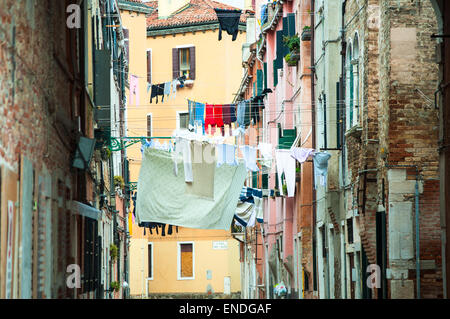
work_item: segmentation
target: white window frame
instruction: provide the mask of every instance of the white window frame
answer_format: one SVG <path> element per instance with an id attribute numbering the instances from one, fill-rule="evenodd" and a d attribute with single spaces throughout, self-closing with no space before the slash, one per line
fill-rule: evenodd
<path id="1" fill-rule="evenodd" d="M 148 277 L 148 268 L 147 271 L 147 278 L 146 276 L 147 282 L 147 286 L 149 280 L 154 280 L 154 247 L 153 242 L 148 242 L 148 246 L 151 246 L 151 262 L 152 260 L 151 267 L 151 272 L 152 276 L 150 277 Z M 148 253 L 148 249 L 147 247 L 147 251 Z"/>
<path id="2" fill-rule="evenodd" d="M 181 242 L 177 242 L 177 280 L 195 280 L 195 246 L 193 241 L 185 241 Z M 192 264 L 193 270 L 192 272 L 193 276 L 191 277 L 181 277 L 181 245 L 184 244 L 192 244 Z"/>
<path id="3" fill-rule="evenodd" d="M 188 44 L 184 45 L 180 45 L 175 47 L 177 49 L 181 49 L 195 47 L 195 45 L 193 44 Z"/>
<path id="4" fill-rule="evenodd" d="M 180 126 L 180 114 L 188 114 L 189 116 L 189 112 L 187 111 L 176 111 L 176 124 L 177 130 L 189 131 L 188 130 L 188 128 L 184 129 L 183 127 L 183 130 Z"/>
<path id="5" fill-rule="evenodd" d="M 360 68 L 359 64 L 360 60 L 360 51 L 359 36 L 358 32 L 355 32 L 352 48 L 352 59 L 351 63 L 353 64 L 353 87 L 354 91 L 353 96 L 354 96 L 353 107 L 353 123 L 351 123 L 351 127 L 359 125 L 360 109 L 361 111 L 360 98 Z M 356 48 L 354 47 L 356 43 Z"/>
<path id="6" fill-rule="evenodd" d="M 345 84 L 346 82 L 345 91 L 345 113 L 346 115 L 345 120 L 346 118 L 345 125 L 346 131 L 350 130 L 353 126 L 350 122 L 350 108 L 351 104 L 350 97 L 351 93 L 350 91 L 351 87 L 350 83 L 353 79 L 350 79 L 350 71 L 351 59 L 353 52 L 353 46 L 352 39 L 348 39 L 347 42 L 347 46 L 345 64 Z"/>

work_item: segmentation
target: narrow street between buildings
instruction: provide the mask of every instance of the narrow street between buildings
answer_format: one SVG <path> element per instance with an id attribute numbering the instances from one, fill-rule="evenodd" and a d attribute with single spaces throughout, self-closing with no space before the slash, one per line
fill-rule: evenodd
<path id="1" fill-rule="evenodd" d="M 0 299 L 448 299 L 450 292 L 450 169 L 450 1 L 437 0 L 4 0 L 0 2 Z"/>

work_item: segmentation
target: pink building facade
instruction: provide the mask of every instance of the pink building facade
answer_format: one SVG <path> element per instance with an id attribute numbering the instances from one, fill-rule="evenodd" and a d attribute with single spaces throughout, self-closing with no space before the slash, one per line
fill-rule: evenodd
<path id="1" fill-rule="evenodd" d="M 270 168 L 261 166 L 257 177 L 246 183 L 249 187 L 272 190 L 274 195 L 263 198 L 264 222 L 253 227 L 247 227 L 243 245 L 245 269 L 251 269 L 243 274 L 244 280 L 248 281 L 247 287 L 248 291 L 243 293 L 243 297 L 256 298 L 302 298 L 313 297 L 312 269 L 313 265 L 312 242 L 312 162 L 308 161 L 302 164 L 296 162 L 295 196 L 288 197 L 282 183 L 278 182 L 276 155 L 277 151 L 286 152 L 293 146 L 313 147 L 312 109 L 311 100 L 310 41 L 300 41 L 302 27 L 310 25 L 310 15 L 305 13 L 310 9 L 310 1 L 279 1 L 275 2 L 257 1 L 254 7 L 256 32 L 256 43 L 249 45 L 249 53 L 243 62 L 246 72 L 236 101 L 250 99 L 261 94 L 264 107 L 260 108 L 260 121 L 249 128 L 246 133 L 245 143 L 254 146 L 263 143 L 271 144 L 273 161 Z M 287 38 L 292 39 L 297 38 L 299 58 L 288 63 L 285 56 L 292 51 L 282 39 Z M 286 286 L 286 293 L 279 295 L 273 288 L 279 284 Z M 260 151 L 258 157 L 262 157 Z"/>

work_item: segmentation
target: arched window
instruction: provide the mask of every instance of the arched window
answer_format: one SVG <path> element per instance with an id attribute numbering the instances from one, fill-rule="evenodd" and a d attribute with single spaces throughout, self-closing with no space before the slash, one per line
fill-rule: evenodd
<path id="1" fill-rule="evenodd" d="M 353 103 L 354 87 L 353 89 L 354 83 L 353 78 L 352 57 L 352 53 L 353 53 L 351 40 L 348 41 L 346 56 L 346 63 L 345 67 L 346 71 L 346 97 L 345 95 L 346 103 L 346 128 L 347 130 L 352 127 L 353 119 Z"/>
<path id="2" fill-rule="evenodd" d="M 360 103 L 360 97 L 359 64 L 359 40 L 358 35 L 359 34 L 355 33 L 353 44 L 353 51 L 351 65 L 353 77 L 353 83 L 354 81 L 353 87 L 354 91 L 353 96 L 354 97 L 353 104 L 353 119 L 352 126 L 359 124 L 361 106 Z"/>

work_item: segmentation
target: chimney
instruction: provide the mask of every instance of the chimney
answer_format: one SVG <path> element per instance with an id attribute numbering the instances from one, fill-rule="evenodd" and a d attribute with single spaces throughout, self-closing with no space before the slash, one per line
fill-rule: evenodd
<path id="1" fill-rule="evenodd" d="M 165 19 L 169 17 L 172 14 L 182 8 L 186 6 L 190 3 L 190 0 L 158 0 L 158 18 L 161 19 Z"/>

